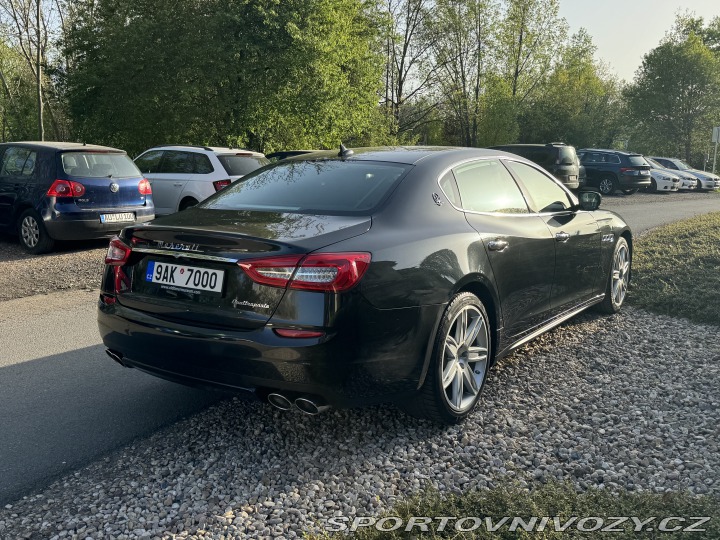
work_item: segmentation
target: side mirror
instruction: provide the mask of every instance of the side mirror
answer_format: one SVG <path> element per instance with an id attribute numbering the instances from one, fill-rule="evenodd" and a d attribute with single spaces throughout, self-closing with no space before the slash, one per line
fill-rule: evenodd
<path id="1" fill-rule="evenodd" d="M 598 209 L 600 205 L 602 200 L 602 196 L 599 192 L 591 191 L 583 191 L 578 194 L 579 204 L 580 209 L 588 211 L 593 211 Z"/>

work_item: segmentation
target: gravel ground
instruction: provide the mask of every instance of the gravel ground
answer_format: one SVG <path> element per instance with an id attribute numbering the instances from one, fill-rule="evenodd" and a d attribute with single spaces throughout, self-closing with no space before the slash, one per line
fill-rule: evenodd
<path id="1" fill-rule="evenodd" d="M 107 247 L 107 240 L 62 244 L 56 252 L 43 255 L 31 255 L 24 251 L 18 244 L 16 239 L 6 236 L 0 236 L 0 301 L 65 290 L 90 289 L 99 289 L 104 257 Z"/>
<path id="2" fill-rule="evenodd" d="M 445 429 L 409 418 L 391 407 L 333 411 L 317 417 L 277 411 L 266 404 L 235 399 L 221 403 L 54 483 L 41 493 L 26 497 L 0 511 L 1 538 L 301 538 L 304 530 L 321 528 L 323 520 L 335 514 L 353 516 L 377 514 L 400 498 L 431 484 L 447 494 L 489 485 L 505 476 L 529 483 L 555 478 L 571 480 L 577 487 L 600 486 L 610 489 L 665 491 L 687 489 L 695 493 L 720 493 L 720 347 L 716 329 L 631 309 L 609 318 L 587 313 L 546 334 L 504 360 L 492 372 L 478 411 L 463 425 Z"/>

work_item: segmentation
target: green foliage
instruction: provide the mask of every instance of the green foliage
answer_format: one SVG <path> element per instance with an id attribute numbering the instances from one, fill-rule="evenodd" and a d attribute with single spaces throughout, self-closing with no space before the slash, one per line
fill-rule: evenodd
<path id="1" fill-rule="evenodd" d="M 712 496 L 694 496 L 685 492 L 657 494 L 648 492 L 628 492 L 612 493 L 607 490 L 592 489 L 579 493 L 571 484 L 552 481 L 546 484 L 535 484 L 530 490 L 514 483 L 502 482 L 491 489 L 470 491 L 458 496 L 453 495 L 445 496 L 436 490 L 429 490 L 399 503 L 385 515 L 402 517 L 405 525 L 412 516 L 440 518 L 444 516 L 491 518 L 495 525 L 504 517 L 509 517 L 497 531 L 491 533 L 483 524 L 472 532 L 455 531 L 455 520 L 449 520 L 442 532 L 437 519 L 423 534 L 417 526 L 412 531 L 379 531 L 374 527 L 364 527 L 348 535 L 340 533 L 309 537 L 314 539 L 351 538 L 361 540 L 384 539 L 445 538 L 458 540 L 471 539 L 541 539 L 547 540 L 573 538 L 591 539 L 680 538 L 696 539 L 720 537 L 720 500 Z M 701 526 L 706 532 L 664 532 L 659 534 L 655 531 L 634 532 L 635 523 L 630 519 L 618 526 L 623 532 L 612 533 L 600 531 L 580 532 L 576 523 L 583 518 L 592 516 L 603 518 L 605 527 L 611 526 L 613 516 L 634 516 L 642 521 L 656 517 L 646 528 L 656 529 L 664 517 L 676 516 L 685 518 L 688 522 L 670 521 L 665 526 L 670 528 L 680 525 L 688 526 L 695 521 L 687 519 L 693 516 L 706 516 L 712 519 Z M 528 532 L 519 527 L 510 530 L 513 517 L 519 517 L 527 522 L 533 517 L 549 516 L 549 524 L 544 531 Z M 555 531 L 553 518 L 557 516 L 561 525 L 575 518 L 565 532 Z M 584 527 L 591 528 L 598 523 L 591 518 Z M 469 528 L 473 522 L 463 524 Z"/>
<path id="2" fill-rule="evenodd" d="M 703 149 L 708 140 L 713 118 L 720 118 L 720 57 L 712 52 L 698 35 L 691 31 L 688 35 L 673 36 L 646 55 L 634 83 L 624 91 L 629 111 L 635 127 L 631 140 L 633 149 L 644 152 L 681 156 L 688 161 L 693 161 L 693 149 L 699 147 Z"/>
<path id="3" fill-rule="evenodd" d="M 720 279 L 717 274 L 717 269 L 720 265 L 720 212 L 686 220 L 660 228 L 637 240 L 633 256 L 633 273 L 629 299 L 631 303 L 661 314 L 685 317 L 695 322 L 720 325 Z M 707 196 L 720 199 L 720 195 L 714 193 Z"/>
<path id="4" fill-rule="evenodd" d="M 24 140 L 36 138 L 37 132 L 36 108 L 34 78 L 26 63 L 17 50 L 3 42 L 0 42 L 0 103 L 0 111 L 2 126 L 0 126 L 0 135 L 3 141 L 8 140 Z"/>
<path id="5" fill-rule="evenodd" d="M 595 47 L 586 31 L 581 30 L 561 49 L 559 58 L 537 96 L 531 100 L 522 117 L 522 133 L 521 142 L 533 143 L 537 142 L 564 141 L 579 147 L 610 147 L 620 127 L 620 93 L 617 81 L 605 73 L 594 59 Z"/>
<path id="6" fill-rule="evenodd" d="M 196 2 L 192 0 L 100 0 L 95 7 L 79 12 L 78 23 L 67 39 L 67 52 L 76 67 L 68 76 L 68 98 L 78 134 L 84 139 L 123 147 L 134 153 L 159 143 L 184 143 L 237 144 L 267 151 L 288 147 L 333 147 L 341 141 L 382 141 L 384 123 L 378 123 L 377 105 L 382 59 L 373 49 L 374 26 L 371 7 L 362 0 L 241 0 Z"/>

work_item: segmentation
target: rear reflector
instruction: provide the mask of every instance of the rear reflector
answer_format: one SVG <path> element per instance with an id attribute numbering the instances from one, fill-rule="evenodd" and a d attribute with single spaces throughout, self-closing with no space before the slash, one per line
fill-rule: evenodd
<path id="1" fill-rule="evenodd" d="M 272 330 L 279 336 L 289 338 L 318 338 L 324 336 L 324 332 L 318 331 L 314 331 L 302 330 L 290 329 L 276 328 Z"/>
<path id="2" fill-rule="evenodd" d="M 85 193 L 85 189 L 84 185 L 78 182 L 57 179 L 59 180 L 55 180 L 47 192 L 47 196 L 62 197 L 82 197 Z"/>
<path id="3" fill-rule="evenodd" d="M 150 183 L 147 179 L 143 179 L 139 182 L 138 187 L 139 193 L 142 195 L 151 195 L 152 193 L 152 188 Z"/>
<path id="4" fill-rule="evenodd" d="M 121 241 L 119 237 L 115 236 L 110 241 L 107 253 L 105 259 L 105 264 L 109 265 L 118 266 L 124 265 L 127 261 L 131 253 L 131 248 Z"/>
<path id="5" fill-rule="evenodd" d="M 371 258 L 370 253 L 316 253 L 305 256 L 301 255 L 268 258 L 242 261 L 238 263 L 253 281 L 266 285 L 285 288 L 330 292 L 338 292 L 347 290 L 355 286 L 364 274 L 370 264 Z"/>
<path id="6" fill-rule="evenodd" d="M 230 185 L 232 180 L 228 179 L 222 179 L 224 180 L 219 180 L 213 181 L 213 185 L 215 189 L 216 192 Z"/>

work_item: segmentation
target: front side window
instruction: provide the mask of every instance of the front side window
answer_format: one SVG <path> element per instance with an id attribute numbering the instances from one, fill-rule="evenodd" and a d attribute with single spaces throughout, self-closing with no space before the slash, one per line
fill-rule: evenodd
<path id="1" fill-rule="evenodd" d="M 2 166 L 0 170 L 0 176 L 31 176 L 34 171 L 37 154 L 29 149 L 18 147 L 9 147 L 6 151 L 3 157 Z"/>
<path id="2" fill-rule="evenodd" d="M 512 161 L 506 161 L 507 165 L 523 184 L 531 198 L 530 205 L 532 210 L 537 213 L 562 211 L 571 207 L 571 202 L 567 194 L 553 179 L 536 169 L 524 163 Z"/>
<path id="3" fill-rule="evenodd" d="M 275 212 L 289 212 L 328 215 L 367 215 L 383 201 L 412 166 L 383 162 L 328 160 L 315 161 L 282 161 L 272 167 L 260 170 L 237 181 L 200 204 L 201 208 L 232 210 L 261 210 Z"/>
<path id="4" fill-rule="evenodd" d="M 517 214 L 528 214 L 528 207 L 522 194 L 514 180 L 499 160 L 481 160 L 458 166 L 453 170 L 459 191 L 463 209 L 468 211 Z"/>

